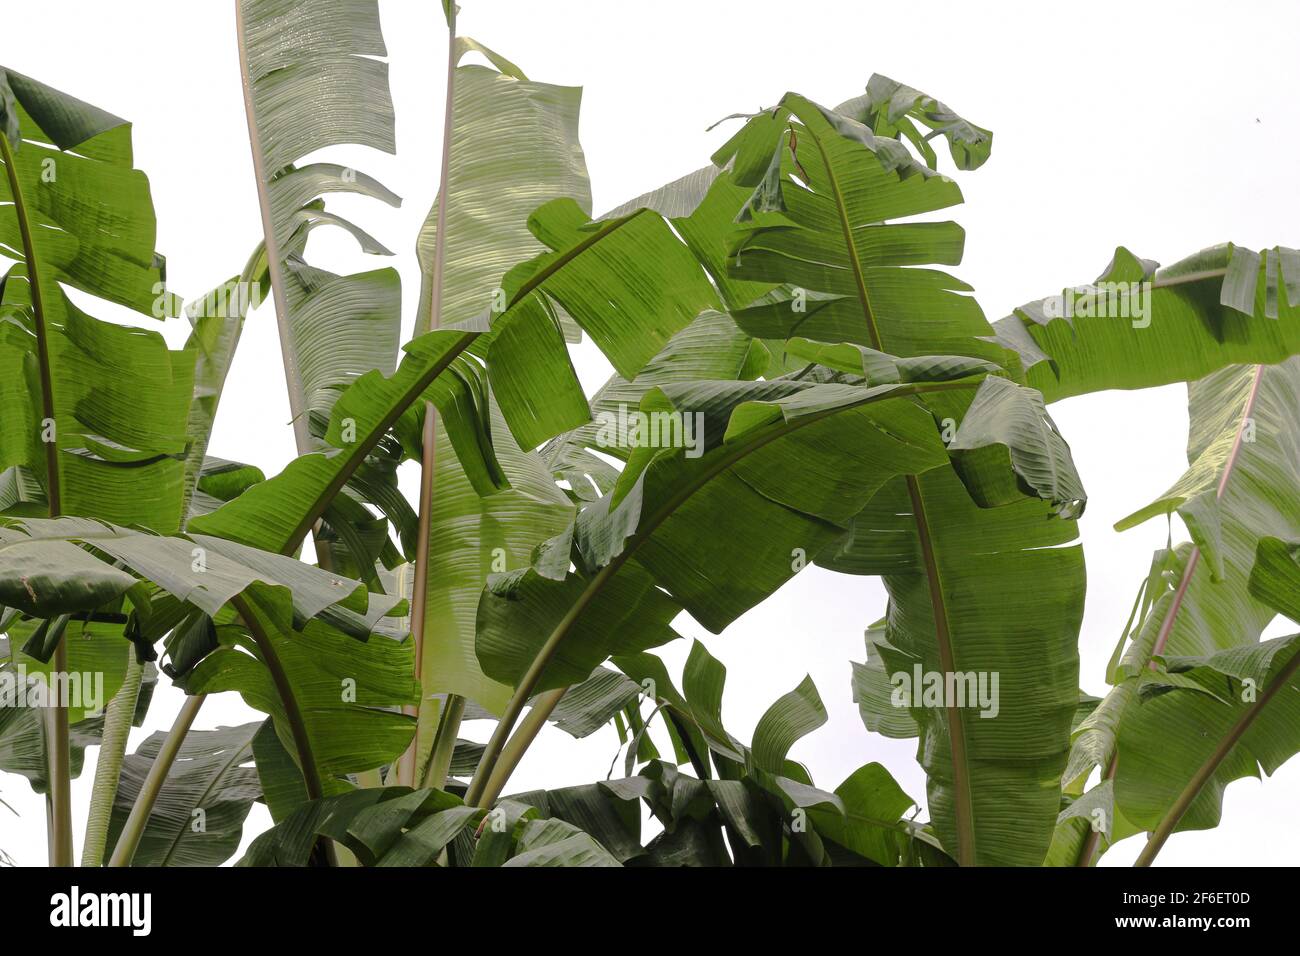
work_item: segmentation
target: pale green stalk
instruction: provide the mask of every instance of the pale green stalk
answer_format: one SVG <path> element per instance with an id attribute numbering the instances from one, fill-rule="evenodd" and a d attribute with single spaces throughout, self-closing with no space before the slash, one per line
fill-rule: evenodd
<path id="1" fill-rule="evenodd" d="M 101 743 L 93 787 L 81 862 L 82 867 L 97 867 L 103 864 L 109 826 L 118 788 L 121 769 L 141 687 L 144 667 L 137 659 L 134 646 L 129 644 L 125 650 L 128 657 L 124 683 L 106 707 Z"/>

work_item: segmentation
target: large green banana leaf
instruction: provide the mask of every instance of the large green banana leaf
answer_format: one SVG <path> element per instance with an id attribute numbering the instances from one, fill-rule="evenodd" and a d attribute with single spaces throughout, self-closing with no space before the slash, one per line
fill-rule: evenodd
<path id="1" fill-rule="evenodd" d="M 420 231 L 416 249 L 423 277 L 417 326 L 419 331 L 472 318 L 489 309 L 507 271 L 545 250 L 527 227 L 528 217 L 547 201 L 566 197 L 575 200 L 586 213 L 591 211 L 590 185 L 577 130 L 582 89 L 531 81 L 519 67 L 469 38 L 456 38 L 450 175 Z M 438 206 L 445 195 L 448 202 L 440 317 L 430 323 Z M 475 51 L 485 56 L 492 66 L 459 63 L 460 59 Z"/>
<path id="2" fill-rule="evenodd" d="M 528 227 L 529 215 L 546 202 L 567 197 L 590 213 L 590 186 L 577 132 L 581 89 L 531 81 L 519 67 L 470 38 L 455 37 L 452 48 L 449 152 L 446 177 L 416 241 L 422 277 L 417 331 L 454 323 L 497 308 L 507 271 L 547 250 Z M 474 655 L 474 623 L 479 597 L 489 572 L 528 564 L 534 547 L 563 530 L 574 510 L 534 453 L 522 449 L 506 425 L 498 397 L 485 383 L 481 395 L 482 416 L 500 479 L 495 486 L 478 472 L 475 460 L 448 447 L 448 429 L 456 423 L 439 414 L 435 426 L 427 538 L 418 542 L 427 559 L 422 609 L 419 662 L 424 687 L 416 745 L 416 780 L 422 779 L 442 706 L 437 696 L 449 692 L 499 714 L 510 692 L 483 674 Z M 494 354 L 488 371 L 511 413 L 543 422 L 549 417 L 562 428 L 586 419 L 589 413 L 564 346 L 564 337 L 550 315 L 536 314 L 531 320 L 536 355 L 511 354 L 509 337 Z M 500 364 L 533 367 L 548 378 L 514 386 L 501 372 Z M 408 434 L 418 436 L 411 456 L 427 460 L 430 452 L 422 447 L 424 407 L 416 407 Z M 526 429 L 523 440 L 530 445 L 549 433 L 549 427 Z M 459 63 L 470 53 L 482 54 L 491 66 Z M 521 401 L 538 409 L 519 412 Z M 431 316 L 435 294 L 440 315 Z M 440 215 L 446 232 L 438 237 Z"/>
<path id="3" fill-rule="evenodd" d="M 429 570 L 426 596 L 422 670 L 426 694 L 453 693 L 469 699 L 499 715 L 509 698 L 510 688 L 484 675 L 475 654 L 475 622 L 480 596 L 490 573 L 527 566 L 536 546 L 562 532 L 573 520 L 574 506 L 553 481 L 537 455 L 519 450 L 507 432 L 497 434 L 495 450 L 511 488 L 482 498 L 473 488 L 455 456 L 449 453 L 436 456 L 429 540 Z M 439 422 L 439 442 L 446 440 Z"/>
<path id="4" fill-rule="evenodd" d="M 286 624 L 312 618 L 334 606 L 359 614 L 392 609 L 397 599 L 369 594 L 358 581 L 345 579 L 285 556 L 265 553 L 227 540 L 196 535 L 187 538 L 152 535 L 85 518 L 14 519 L 0 529 L 0 604 L 39 618 L 91 612 L 118 599 L 138 582 L 130 571 L 211 616 L 216 616 L 230 600 L 258 581 L 286 597 L 280 617 Z"/>
<path id="5" fill-rule="evenodd" d="M 0 471 L 25 468 L 40 483 L 41 495 L 24 494 L 18 511 L 80 514 L 172 532 L 180 526 L 187 420 L 193 386 L 194 354 L 170 351 L 159 334 L 96 320 L 71 303 L 64 285 L 158 319 L 175 314 L 178 302 L 164 288 L 163 260 L 153 250 L 156 228 L 147 178 L 132 167 L 131 130 L 127 122 L 15 72 L 0 69 L 0 119 L 4 129 L 3 160 L 5 175 L 0 182 L 0 248 L 16 262 L 0 282 L 0 393 L 6 412 L 0 430 Z"/>
<path id="6" fill-rule="evenodd" d="M 1074 521 L 1054 517 L 1045 502 L 1031 501 L 988 510 L 976 507 L 951 469 L 937 469 L 916 477 L 910 490 L 906 478 L 889 484 L 854 521 L 852 535 L 842 552 L 818 562 L 835 570 L 883 575 L 890 601 L 884 637 L 873 646 L 888 674 L 959 674 L 998 684 L 989 706 L 941 707 L 913 700 L 908 709 L 918 736 L 918 758 L 927 771 L 931 820 L 946 850 L 956 857 L 973 837 L 973 855 L 962 862 L 1037 865 L 1045 855 L 1059 805 L 1059 778 L 1065 763 L 1077 691 L 1077 634 L 1083 611 L 1083 561 Z M 971 827 L 965 837 L 957 829 L 957 801 L 970 800 Z M 897 718 L 899 702 L 885 699 L 875 718 Z M 951 745 L 953 723 L 959 723 L 963 736 L 961 749 Z"/>
<path id="7" fill-rule="evenodd" d="M 1048 401 L 1111 388 L 1134 389 L 1199 379 L 1233 363 L 1277 363 L 1300 351 L 1300 252 L 1282 247 L 1256 252 L 1230 243 L 1205 249 L 1163 269 L 1121 247 L 1096 282 L 1053 298 L 1032 302 L 995 323 L 996 341 L 1019 353 L 1028 383 L 1041 390 Z"/>
<path id="8" fill-rule="evenodd" d="M 352 168 L 318 160 L 298 167 L 302 158 L 345 143 L 394 152 L 394 115 L 388 84 L 377 0 L 350 0 L 342 5 L 324 0 L 240 0 L 238 26 L 250 139 L 261 210 L 269 283 L 276 311 L 298 454 L 330 449 L 321 437 L 340 392 L 365 372 L 394 373 L 402 324 L 400 276 L 391 268 L 340 276 L 308 264 L 302 257 L 309 233 L 321 226 L 337 226 L 352 234 L 365 254 L 391 255 L 390 251 L 352 222 L 325 210 L 324 193 L 351 192 L 397 206 L 401 200 L 371 177 Z M 398 495 L 395 474 L 399 460 L 382 448 L 339 490 L 322 515 L 315 536 L 322 563 L 380 588 L 376 562 L 393 568 L 402 558 L 388 538 L 387 518 L 405 545 L 414 534 L 415 519 Z M 384 517 L 376 518 L 366 505 L 376 506 Z"/>
<path id="9" fill-rule="evenodd" d="M 238 13 L 239 42 L 249 129 L 269 267 L 299 455 L 315 448 L 310 428 L 311 413 L 326 419 L 339 390 L 371 368 L 392 374 L 400 335 L 400 278 L 393 268 L 340 277 L 308 265 L 299 255 L 306 235 L 317 226 L 340 226 L 356 237 L 364 253 L 392 254 L 352 223 L 324 211 L 323 193 L 353 192 L 397 206 L 401 201 L 375 180 L 355 170 L 324 162 L 296 166 L 303 158 L 328 147 L 354 143 L 387 152 L 395 152 L 394 117 L 389 89 L 377 0 L 239 0 Z"/>
<path id="10" fill-rule="evenodd" d="M 737 322 L 755 337 L 785 339 L 794 336 L 830 343 L 851 342 L 899 356 L 954 354 L 1001 360 L 1005 351 L 985 339 L 993 333 L 966 285 L 944 273 L 920 266 L 960 262 L 965 232 L 953 222 L 886 222 L 951 207 L 962 200 L 954 181 L 917 163 L 896 139 L 875 137 L 866 126 L 795 94 L 787 94 L 775 114 L 784 121 L 774 124 L 766 113 L 749 122 L 749 137 L 766 152 L 769 164 L 744 211 L 732 242 L 730 273 L 735 277 L 786 283 L 784 288 L 736 314 Z M 739 136 L 735 162 L 739 164 L 750 145 Z"/>

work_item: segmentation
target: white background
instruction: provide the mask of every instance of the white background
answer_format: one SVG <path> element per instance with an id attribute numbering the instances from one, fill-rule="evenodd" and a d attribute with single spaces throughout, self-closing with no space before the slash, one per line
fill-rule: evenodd
<path id="1" fill-rule="evenodd" d="M 465 0 L 459 29 L 514 59 L 534 79 L 585 86 L 582 132 L 598 212 L 700 166 L 734 126 L 705 133 L 723 115 L 771 105 L 788 89 L 830 105 L 860 92 L 873 71 L 927 91 L 995 134 L 993 159 L 979 172 L 958 175 L 968 205 L 953 212 L 968 232 L 966 261 L 955 273 L 973 284 L 990 320 L 1023 302 L 1096 277 L 1118 243 L 1166 264 L 1213 243 L 1300 245 L 1300 125 L 1295 101 L 1300 5 L 1289 3 L 1076 3 L 899 3 L 676 0 Z M 135 122 L 136 164 L 151 176 L 170 285 L 189 300 L 240 270 L 260 231 L 239 81 L 232 0 L 46 0 L 5 10 L 3 63 Z M 884 611 L 878 583 L 810 569 L 718 637 L 683 619 L 681 632 L 701 639 L 730 669 L 724 713 L 731 732 L 746 740 L 762 711 L 808 672 L 815 678 L 832 718 L 792 752 L 827 790 L 870 759 L 884 762 L 913 797 L 925 796 L 911 743 L 866 734 L 849 695 L 849 660 L 863 658 L 862 629 Z M 1166 540 L 1163 521 L 1120 535 L 1110 525 L 1166 488 L 1185 469 L 1185 389 L 1175 386 L 1146 392 L 1101 394 L 1053 406 L 1092 496 L 1083 523 L 1089 582 L 1080 683 L 1093 694 L 1104 692 L 1103 670 L 1153 550 Z M 332 157 L 373 174 L 406 199 L 400 211 L 340 196 L 329 201 L 400 253 L 409 332 L 420 282 L 413 254 L 415 235 L 436 193 L 446 42 L 439 0 L 381 0 L 398 126 L 397 157 L 340 149 Z M 268 304 L 247 323 L 210 451 L 276 472 L 293 456 L 293 443 L 272 310 Z M 1294 864 L 1300 847 L 1300 760 L 1268 781 L 1238 781 L 1227 790 L 1224 825 L 1211 832 L 1175 835 L 1159 857 L 1162 864 Z M 512 787 L 559 786 L 604 778 L 618 743 L 610 728 L 579 742 L 549 728 L 516 773 Z M 45 862 L 44 806 L 21 778 L 5 776 L 0 795 L 19 815 L 0 807 L 0 847 L 23 865 Z M 335 270 L 369 268 L 341 239 L 316 233 L 312 259 Z M 205 728 L 257 718 L 236 697 L 209 700 L 198 721 Z M 130 745 L 171 724 L 180 694 L 164 687 Z M 594 389 L 609 369 L 588 345 L 578 359 L 584 383 Z M 73 791 L 79 834 L 93 775 L 93 750 Z M 1136 837 L 1104 857 L 1107 865 L 1129 864 L 1141 847 Z M 244 843 L 270 822 L 260 805 L 251 813 Z M 169 342 L 182 345 L 188 326 L 181 319 L 167 324 Z M 665 653 L 675 674 L 689 645 L 682 640 Z"/>

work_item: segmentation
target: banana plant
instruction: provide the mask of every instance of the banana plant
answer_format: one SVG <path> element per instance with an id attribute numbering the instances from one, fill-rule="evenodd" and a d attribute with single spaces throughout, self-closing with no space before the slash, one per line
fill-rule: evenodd
<path id="1" fill-rule="evenodd" d="M 595 218 L 577 127 L 581 91 L 532 80 L 512 60 L 457 32 L 456 6 L 446 2 L 448 76 L 437 198 L 416 241 L 422 284 L 413 339 L 400 344 L 400 275 L 391 268 L 337 276 L 306 262 L 307 237 L 320 225 L 347 229 L 365 253 L 388 253 L 377 238 L 325 208 L 327 195 L 349 191 L 395 206 L 398 197 L 371 177 L 315 155 L 343 144 L 395 151 L 394 121 L 377 0 L 236 0 L 234 26 L 263 235 L 243 271 L 200 300 L 186 349 L 171 352 L 157 334 L 94 320 L 71 303 L 64 286 L 164 319 L 180 314 L 154 246 L 153 212 L 123 121 L 13 72 L 0 69 L 1 250 L 15 261 L 0 290 L 0 670 L 51 683 L 72 666 L 106 672 L 105 713 L 55 707 L 48 728 L 28 712 L 0 708 L 0 763 L 51 794 L 51 862 L 72 862 L 68 783 L 90 745 L 101 747 L 82 862 L 91 865 L 219 865 L 236 852 L 251 802 L 264 801 L 275 825 L 252 842 L 242 865 L 526 866 L 1091 864 L 1104 846 L 1145 829 L 1147 864 L 1174 831 L 1216 824 L 1224 785 L 1294 754 L 1297 638 L 1259 639 L 1277 614 L 1299 617 L 1294 442 L 1300 253 L 1220 245 L 1164 269 L 1121 248 L 1098 279 L 988 322 L 967 285 L 944 270 L 962 261 L 963 228 L 927 217 L 962 202 L 933 145 L 942 139 L 957 169 L 973 172 L 990 159 L 992 134 L 927 94 L 882 76 L 833 109 L 792 92 L 743 122 L 707 165 Z M 888 599 L 852 688 L 868 732 L 917 740 L 928 821 L 881 764 L 866 762 L 832 792 L 818 789 L 791 749 L 827 719 L 819 691 L 807 677 L 767 709 L 746 745 L 722 721 L 725 668 L 696 641 L 676 687 L 653 650 L 674 640 L 682 612 L 716 635 L 810 565 L 883 579 Z M 1178 513 L 1193 542 L 1157 553 L 1108 674 L 1115 688 L 1101 701 L 1079 693 L 1077 648 L 1085 585 L 1077 522 L 1088 497 L 1049 403 L 1103 389 L 1132 388 L 1192 381 L 1188 474 L 1121 525 Z M 298 457 L 276 476 L 210 455 L 209 438 L 245 316 L 267 294 L 276 314 Z M 617 780 L 509 794 L 509 778 L 548 721 L 579 738 L 613 722 L 627 751 Z M 188 694 L 171 730 L 125 752 L 160 671 Z M 895 685 L 897 674 L 996 680 L 988 708 Z M 233 692 L 266 718 L 234 728 L 195 729 L 203 700 Z M 587 336 L 616 373 L 590 398 L 579 385 L 568 348 Z M 397 491 L 398 466 L 419 461 L 422 482 L 414 506 Z M 460 738 L 463 721 L 496 720 L 485 743 Z M 298 557 L 312 535 L 316 562 Z"/>

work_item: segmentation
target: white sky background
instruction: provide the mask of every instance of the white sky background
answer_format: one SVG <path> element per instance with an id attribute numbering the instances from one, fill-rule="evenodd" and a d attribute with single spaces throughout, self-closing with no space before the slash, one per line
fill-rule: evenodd
<path id="1" fill-rule="evenodd" d="M 717 0 L 464 0 L 459 30 L 502 52 L 537 80 L 585 86 L 581 131 L 598 213 L 700 166 L 735 127 L 704 131 L 724 115 L 771 105 L 790 89 L 829 105 L 860 93 L 874 71 L 922 89 L 995 133 L 992 160 L 975 173 L 956 174 L 967 202 L 949 213 L 967 228 L 966 262 L 953 272 L 971 284 L 991 321 L 1026 301 L 1096 277 L 1118 243 L 1166 264 L 1213 243 L 1300 245 L 1300 127 L 1294 100 L 1300 5 L 1288 3 L 1192 3 L 1078 3 L 1067 13 L 1045 3 L 721 2 Z M 136 165 L 150 176 L 171 287 L 189 300 L 241 270 L 261 228 L 241 100 L 232 0 L 46 0 L 5 10 L 3 63 L 135 122 Z M 879 582 L 809 569 L 718 637 L 683 618 L 678 626 L 729 666 L 724 715 L 730 732 L 746 740 L 766 706 L 811 673 L 830 712 L 829 725 L 797 744 L 791 755 L 807 764 L 819 786 L 831 790 L 861 764 L 878 759 L 919 800 L 925 792 L 912 743 L 867 734 L 851 699 L 849 661 L 863 659 L 862 629 L 884 612 Z M 1092 694 L 1104 692 L 1103 669 L 1154 549 L 1166 540 L 1162 521 L 1119 535 L 1110 525 L 1167 488 L 1185 469 L 1185 388 L 1175 386 L 1139 393 L 1107 393 L 1057 404 L 1051 411 L 1071 445 L 1091 498 L 1082 525 L 1089 579 L 1080 682 Z M 435 196 L 445 69 L 445 30 L 439 0 L 381 0 L 397 118 L 398 156 L 342 148 L 330 157 L 374 175 L 406 199 L 400 210 L 346 196 L 328 200 L 394 250 L 405 284 L 405 329 L 412 327 L 419 284 L 414 237 Z M 1163 865 L 1293 864 L 1300 849 L 1300 761 L 1292 761 L 1270 780 L 1237 782 L 1226 792 L 1224 824 L 1214 831 L 1176 835 L 1160 854 Z M 246 325 L 210 450 L 277 473 L 295 453 L 272 309 L 268 303 Z M 549 727 L 513 777 L 512 789 L 577 784 L 604 778 L 618 743 L 611 728 L 578 742 Z M 0 846 L 22 865 L 45 863 L 44 802 L 19 777 L 5 775 L 0 794 L 20 818 L 0 807 Z M 340 272 L 374 268 L 341 234 L 321 229 L 312 237 L 311 260 Z M 207 701 L 197 726 L 207 728 L 261 718 L 230 693 Z M 181 694 L 164 685 L 129 748 L 173 720 Z M 576 361 L 589 391 L 606 379 L 609 365 L 587 344 Z M 79 857 L 95 750 L 73 790 Z M 1138 836 L 1108 853 L 1105 865 L 1129 865 L 1142 847 Z M 663 652 L 675 677 L 690 645 L 682 640 Z M 270 823 L 260 804 L 250 815 L 244 843 Z M 164 330 L 175 348 L 184 342 L 188 324 L 175 319 Z M 484 728 L 467 724 L 467 735 L 485 740 Z"/>

